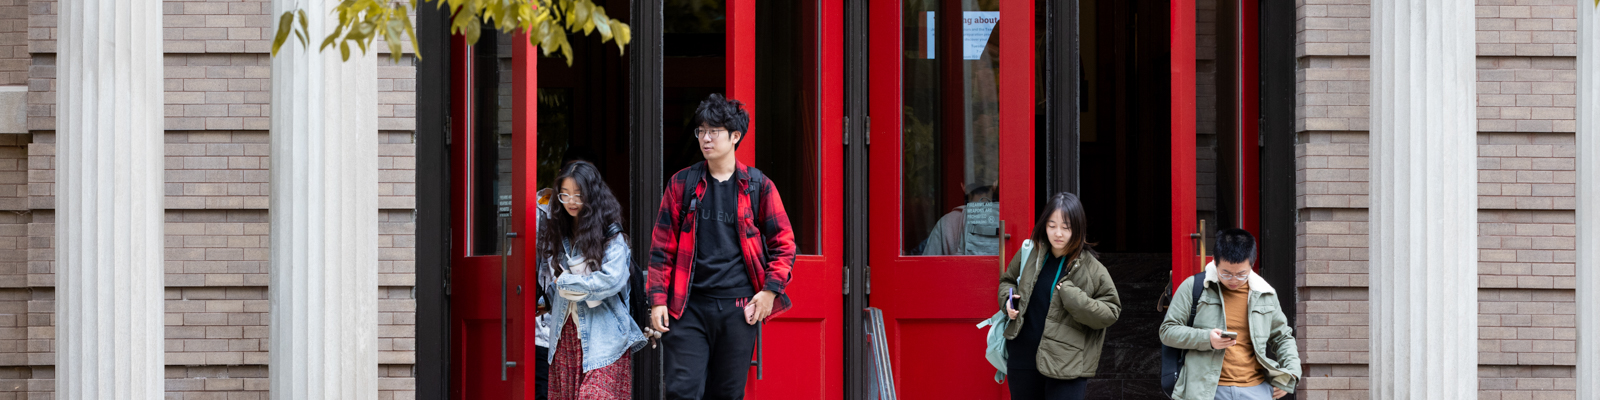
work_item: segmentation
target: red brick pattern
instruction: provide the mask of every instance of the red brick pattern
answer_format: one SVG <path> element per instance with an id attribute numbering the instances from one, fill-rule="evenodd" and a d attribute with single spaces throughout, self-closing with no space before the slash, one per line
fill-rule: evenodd
<path id="1" fill-rule="evenodd" d="M 1483 209 L 1570 210 L 1575 208 L 1576 178 L 1575 163 L 1576 159 L 1575 136 L 1567 133 L 1485 133 L 1479 135 L 1479 207 Z"/>
<path id="2" fill-rule="evenodd" d="M 1486 399 L 1573 399 L 1574 273 L 1574 119 L 1574 4 L 1552 0 L 1477 0 L 1477 18 L 1479 230 L 1479 315 L 1480 397 Z M 1367 340 L 1368 330 L 1367 233 L 1370 79 L 1370 0 L 1302 0 L 1298 3 L 1297 151 L 1297 265 L 1300 300 L 1297 326 L 1306 374 L 1301 399 L 1368 399 Z"/>
<path id="3" fill-rule="evenodd" d="M 1368 138 L 1365 133 L 1339 132 L 1311 132 L 1302 134 L 1301 144 L 1296 147 L 1296 172 L 1298 192 L 1297 208 L 1366 208 L 1369 192 L 1368 179 L 1369 154 Z"/>
<path id="4" fill-rule="evenodd" d="M 0 85 L 25 85 L 28 79 L 29 53 L 27 47 L 29 24 L 28 0 L 0 0 Z"/>
<path id="5" fill-rule="evenodd" d="M 1576 22 L 1573 3 L 1553 0 L 1478 0 L 1476 9 L 1477 25 L 1477 51 L 1480 56 L 1576 56 Z"/>
<path id="6" fill-rule="evenodd" d="M 263 365 L 267 363 L 268 311 L 267 289 L 263 287 L 200 287 L 180 288 L 168 286 L 166 297 L 166 364 L 198 366 L 207 365 Z"/>
<path id="7" fill-rule="evenodd" d="M 1576 400 L 1574 370 L 1569 367 L 1535 366 L 1480 366 L 1479 371 L 1480 400 Z"/>
<path id="8" fill-rule="evenodd" d="M 1303 58 L 1301 69 L 1297 70 L 1296 101 L 1296 128 L 1297 132 L 1316 131 L 1364 131 L 1369 127 L 1370 84 L 1366 58 L 1339 57 Z"/>
<path id="9" fill-rule="evenodd" d="M 1477 61 L 1478 79 L 1478 107 L 1479 131 L 1484 132 L 1575 132 L 1575 59 L 1571 57 L 1479 57 Z"/>
<path id="10" fill-rule="evenodd" d="M 1370 0 L 1298 0 L 1297 20 L 1298 30 L 1296 52 L 1297 58 L 1307 58 L 1313 56 L 1365 56 L 1370 54 Z"/>

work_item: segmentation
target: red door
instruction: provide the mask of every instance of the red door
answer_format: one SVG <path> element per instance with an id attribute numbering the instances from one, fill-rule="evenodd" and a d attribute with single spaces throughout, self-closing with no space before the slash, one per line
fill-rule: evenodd
<path id="1" fill-rule="evenodd" d="M 995 313 L 1000 259 L 995 249 L 970 249 L 967 244 L 1003 240 L 1006 259 L 1028 235 L 1034 220 L 1034 60 L 1033 1 L 1000 0 L 997 6 L 966 5 L 956 0 L 915 1 L 903 0 L 870 3 L 870 152 L 873 165 L 870 174 L 871 305 L 882 310 L 896 387 L 901 398 L 999 399 L 1007 397 L 1005 386 L 992 381 L 994 370 L 983 357 L 984 332 L 973 325 Z M 1004 227 L 1004 239 L 993 236 L 992 222 Z M 989 232 L 988 237 L 966 232 Z"/>
<path id="2" fill-rule="evenodd" d="M 1188 277 L 1198 272 L 1203 264 L 1197 245 L 1202 234 L 1198 227 L 1197 207 L 1196 142 L 1196 88 L 1195 7 L 1194 0 L 1176 0 L 1171 2 L 1170 22 L 1171 86 L 1171 173 L 1172 269 L 1171 278 L 1173 291 Z"/>
<path id="3" fill-rule="evenodd" d="M 764 325 L 746 387 L 749 399 L 843 399 L 843 223 L 842 52 L 822 50 L 842 48 L 842 0 L 811 0 L 787 2 L 758 2 L 754 0 L 732 0 L 727 3 L 726 85 L 729 96 L 744 102 L 752 117 L 749 134 L 736 152 L 741 162 L 760 168 L 777 186 L 796 235 L 798 249 L 791 284 L 786 290 L 795 307 Z M 758 47 L 769 51 L 757 54 Z"/>
<path id="4" fill-rule="evenodd" d="M 452 48 L 451 180 L 452 200 L 451 273 L 448 293 L 451 305 L 451 399 L 533 399 L 533 330 L 535 274 L 531 258 L 523 256 L 533 247 L 534 191 L 534 174 L 536 170 L 535 103 L 528 100 L 535 91 L 535 64 L 531 58 L 534 50 L 525 35 L 500 34 L 488 28 L 476 45 L 468 46 L 464 38 L 456 35 Z"/>
<path id="5" fill-rule="evenodd" d="M 1259 60 L 1257 0 L 1239 0 L 1220 3 L 1215 18 L 1217 28 L 1214 69 L 1200 74 L 1215 74 L 1210 80 L 1217 82 L 1219 94 L 1203 95 L 1197 99 L 1197 56 L 1194 0 L 1174 1 L 1171 6 L 1171 139 L 1172 247 L 1173 251 L 1172 284 L 1174 289 L 1209 263 L 1211 238 L 1221 228 L 1240 228 L 1255 234 L 1261 242 L 1294 238 L 1260 238 L 1259 109 Z M 1215 137 L 1208 140 L 1196 140 L 1207 131 L 1196 125 L 1201 119 L 1216 124 Z M 1213 103 L 1200 116 L 1199 102 Z"/>

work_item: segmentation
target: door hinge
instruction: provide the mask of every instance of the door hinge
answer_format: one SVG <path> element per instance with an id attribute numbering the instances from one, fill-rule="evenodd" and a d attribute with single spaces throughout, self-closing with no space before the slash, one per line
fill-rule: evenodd
<path id="1" fill-rule="evenodd" d="M 1266 130 L 1261 128 L 1265 125 L 1265 118 L 1258 118 L 1257 124 L 1258 138 L 1258 147 L 1264 147 L 1264 145 Z"/>
<path id="2" fill-rule="evenodd" d="M 444 132 L 446 139 L 446 146 L 451 145 L 453 140 L 453 121 L 451 116 L 447 116 L 444 125 Z"/>
<path id="3" fill-rule="evenodd" d="M 866 138 L 865 136 L 867 146 L 870 146 L 871 132 L 871 121 L 870 116 L 867 116 L 865 121 L 866 123 Z"/>
<path id="4" fill-rule="evenodd" d="M 444 293 L 447 297 L 451 295 L 452 266 L 447 262 L 446 262 L 443 279 L 443 287 Z M 445 237 L 446 245 L 446 249 L 451 249 L 453 252 L 453 228 L 447 229 L 447 236 Z"/>
<path id="5" fill-rule="evenodd" d="M 850 268 L 846 265 L 843 270 L 843 284 L 842 291 L 844 295 L 850 295 Z"/>
<path id="6" fill-rule="evenodd" d="M 864 278 L 865 295 L 871 295 L 871 286 L 870 273 L 871 273 L 870 264 L 864 267 Z"/>
<path id="7" fill-rule="evenodd" d="M 843 119 L 842 129 L 843 135 L 843 145 L 848 146 L 849 144 L 849 117 L 845 116 Z"/>

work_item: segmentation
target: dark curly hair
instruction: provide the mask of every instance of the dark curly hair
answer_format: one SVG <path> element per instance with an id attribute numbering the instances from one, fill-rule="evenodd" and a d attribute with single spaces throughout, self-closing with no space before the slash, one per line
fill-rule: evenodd
<path id="1" fill-rule="evenodd" d="M 738 100 L 728 99 L 718 93 L 713 93 L 700 103 L 696 109 L 693 121 L 694 129 L 703 124 L 712 127 L 725 128 L 729 133 L 738 132 L 742 134 L 739 140 L 733 144 L 736 149 L 745 137 L 751 135 L 748 130 L 749 120 L 749 115 L 743 108 L 743 103 Z"/>
<path id="2" fill-rule="evenodd" d="M 611 224 L 622 224 L 620 205 L 601 177 L 598 168 L 586 161 L 576 161 L 564 167 L 554 181 L 558 192 L 566 180 L 573 180 L 580 191 L 583 206 L 576 217 L 566 212 L 558 202 L 553 202 L 547 227 L 539 232 L 538 251 L 542 259 L 564 260 L 566 253 L 561 247 L 563 240 L 569 240 L 578 253 L 588 259 L 600 263 L 604 258 L 608 230 Z"/>

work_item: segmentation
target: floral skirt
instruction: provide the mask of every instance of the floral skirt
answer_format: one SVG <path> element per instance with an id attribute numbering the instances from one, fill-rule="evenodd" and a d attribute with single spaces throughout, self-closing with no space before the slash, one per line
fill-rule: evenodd
<path id="1" fill-rule="evenodd" d="M 631 367 L 631 357 L 628 353 L 609 365 L 584 373 L 582 365 L 582 350 L 575 323 L 569 314 L 560 334 L 560 338 L 554 349 L 555 356 L 549 367 L 549 398 L 557 400 L 620 400 L 631 399 L 632 372 Z"/>

